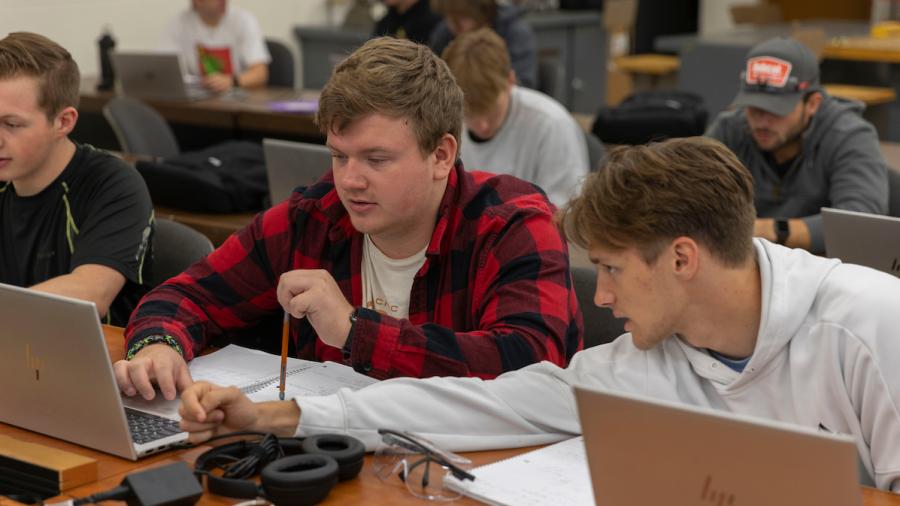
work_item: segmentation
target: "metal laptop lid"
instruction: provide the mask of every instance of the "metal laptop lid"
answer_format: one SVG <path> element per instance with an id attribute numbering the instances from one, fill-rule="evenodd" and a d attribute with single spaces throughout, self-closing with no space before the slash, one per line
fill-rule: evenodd
<path id="1" fill-rule="evenodd" d="M 288 198 L 295 188 L 299 186 L 308 186 L 314 183 L 331 168 L 331 154 L 329 149 L 322 145 L 271 139 L 263 139 L 263 145 L 271 202 L 274 205 Z"/>
<path id="2" fill-rule="evenodd" d="M 93 303 L 34 291 L 0 283 L 0 370 L 0 421 L 133 460 L 137 456 L 131 440 L 96 309 Z"/>
<path id="3" fill-rule="evenodd" d="M 798 426 L 634 396 L 575 387 L 575 393 L 594 493 L 599 505 L 616 506 L 643 504 L 696 505 L 704 504 L 719 505 L 763 504 L 770 506 L 813 504 L 820 506 L 854 505 L 860 503 L 860 490 L 857 478 L 857 454 L 853 439 L 848 436 L 818 433 Z"/>
<path id="4" fill-rule="evenodd" d="M 844 262 L 867 266 L 895 276 L 900 276 L 900 218 L 829 208 L 822 208 L 823 229 L 827 256 L 833 258 L 839 258 Z"/>
<path id="5" fill-rule="evenodd" d="M 116 77 L 120 85 L 123 94 L 143 99 L 156 99 L 184 101 L 211 98 L 211 94 L 197 87 L 190 87 L 185 84 L 178 54 L 172 53 L 115 52 L 111 56 Z"/>

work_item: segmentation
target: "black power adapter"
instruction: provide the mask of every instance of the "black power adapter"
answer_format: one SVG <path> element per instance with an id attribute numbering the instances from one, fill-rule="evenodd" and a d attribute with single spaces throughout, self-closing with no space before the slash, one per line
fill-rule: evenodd
<path id="1" fill-rule="evenodd" d="M 182 461 L 168 465 L 154 468 L 127 475 L 119 487 L 75 500 L 74 505 L 88 504 L 111 500 L 125 501 L 128 506 L 185 506 L 195 504 L 203 494 L 203 490 L 200 484 L 187 464 Z"/>

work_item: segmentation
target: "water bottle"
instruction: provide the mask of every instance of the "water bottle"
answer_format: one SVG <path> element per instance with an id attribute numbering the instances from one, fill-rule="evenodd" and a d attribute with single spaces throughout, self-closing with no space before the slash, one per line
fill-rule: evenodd
<path id="1" fill-rule="evenodd" d="M 111 53 L 115 47 L 115 40 L 112 36 L 109 29 L 107 27 L 98 41 L 100 62 L 100 80 L 97 86 L 98 91 L 108 91 L 113 89 L 114 83 L 114 73 L 111 61 Z"/>

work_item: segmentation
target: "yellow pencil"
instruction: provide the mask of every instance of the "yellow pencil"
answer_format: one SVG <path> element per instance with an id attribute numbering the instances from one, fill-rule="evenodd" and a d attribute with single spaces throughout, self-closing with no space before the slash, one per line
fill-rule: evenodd
<path id="1" fill-rule="evenodd" d="M 284 401 L 284 397 L 286 374 L 286 369 L 288 348 L 289 328 L 289 324 L 290 316 L 288 312 L 285 312 L 284 316 L 282 334 L 281 364 L 279 386 L 279 399 Z"/>

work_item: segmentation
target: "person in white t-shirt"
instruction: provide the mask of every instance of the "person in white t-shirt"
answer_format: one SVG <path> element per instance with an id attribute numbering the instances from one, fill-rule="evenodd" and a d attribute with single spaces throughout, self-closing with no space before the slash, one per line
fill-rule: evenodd
<path id="1" fill-rule="evenodd" d="M 584 133 L 567 110 L 552 98 L 539 92 L 516 85 L 516 76 L 512 70 L 505 42 L 488 27 L 458 35 L 442 54 L 464 94 L 465 106 L 465 132 L 462 137 L 462 160 L 469 169 L 512 175 L 535 184 L 545 192 L 552 203 L 559 207 L 566 203 L 576 191 L 581 180 L 589 171 L 588 153 Z"/>
<path id="2" fill-rule="evenodd" d="M 182 62 L 188 74 L 200 77 L 205 88 L 218 93 L 227 91 L 233 87 L 252 88 L 265 86 L 268 78 L 268 65 L 271 59 L 257 20 L 250 12 L 227 5 L 227 0 L 192 0 L 191 7 L 178 14 L 170 23 L 163 36 L 162 49 L 178 52 L 182 57 Z"/>

